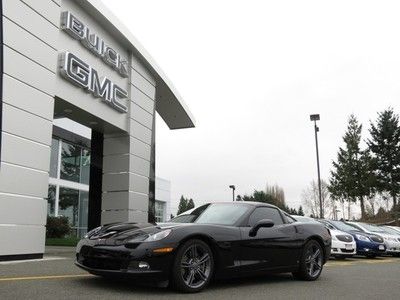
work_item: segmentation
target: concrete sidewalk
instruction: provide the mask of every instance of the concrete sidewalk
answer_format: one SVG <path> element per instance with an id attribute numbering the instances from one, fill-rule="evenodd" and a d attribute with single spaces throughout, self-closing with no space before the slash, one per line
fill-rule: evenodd
<path id="1" fill-rule="evenodd" d="M 46 257 L 51 256 L 61 256 L 74 257 L 75 255 L 75 247 L 57 246 L 46 246 L 45 248 L 45 252 L 44 256 Z"/>

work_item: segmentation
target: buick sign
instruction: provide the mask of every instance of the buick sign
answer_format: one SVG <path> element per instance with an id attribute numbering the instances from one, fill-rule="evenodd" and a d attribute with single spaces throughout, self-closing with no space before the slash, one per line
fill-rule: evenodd
<path id="1" fill-rule="evenodd" d="M 75 39 L 79 40 L 82 44 L 96 55 L 100 57 L 108 64 L 116 70 L 119 74 L 125 78 L 129 76 L 129 68 L 127 60 L 121 57 L 121 56 L 118 52 L 108 45 L 97 34 L 93 33 L 91 29 L 69 12 L 66 11 L 61 13 L 61 29 L 63 30 Z"/>

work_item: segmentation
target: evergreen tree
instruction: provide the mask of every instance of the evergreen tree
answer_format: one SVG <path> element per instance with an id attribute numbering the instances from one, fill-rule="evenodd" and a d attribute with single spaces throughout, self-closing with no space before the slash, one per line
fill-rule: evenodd
<path id="1" fill-rule="evenodd" d="M 178 208 L 177 215 L 178 215 L 188 210 L 187 208 L 188 204 L 188 200 L 182 195 L 180 199 L 179 205 Z"/>
<path id="2" fill-rule="evenodd" d="M 194 208 L 195 206 L 193 199 L 189 199 L 191 200 L 188 200 L 186 210 L 188 210 Z"/>
<path id="3" fill-rule="evenodd" d="M 300 205 L 298 209 L 298 215 L 300 216 L 304 216 L 304 214 L 302 206 Z"/>
<path id="4" fill-rule="evenodd" d="M 278 207 L 284 211 L 290 214 L 297 214 L 296 209 L 289 208 L 285 203 L 284 192 L 282 188 L 277 185 L 273 186 L 268 186 L 267 184 L 266 191 L 259 190 L 254 190 L 253 195 L 246 195 L 242 196 L 238 195 L 236 199 L 242 201 L 250 201 L 255 202 L 268 203 L 274 205 Z"/>
<path id="5" fill-rule="evenodd" d="M 345 145 L 344 149 L 340 147 L 337 157 L 337 161 L 333 163 L 333 169 L 331 172 L 329 191 L 334 199 L 342 200 L 346 199 L 349 203 L 349 212 L 350 210 L 350 203 L 359 200 L 360 202 L 362 218 L 366 217 L 365 208 L 365 197 L 369 196 L 371 193 L 370 185 L 371 181 L 370 171 L 371 161 L 367 151 L 362 151 L 360 148 L 362 125 L 359 124 L 355 116 L 351 115 L 348 122 L 347 130 L 343 138 Z"/>
<path id="6" fill-rule="evenodd" d="M 367 142 L 373 158 L 373 162 L 374 174 L 376 178 L 375 185 L 376 189 L 380 192 L 387 192 L 392 197 L 393 205 L 393 209 L 395 209 L 397 204 L 397 198 L 400 193 L 400 137 L 399 116 L 395 114 L 392 108 L 389 108 L 379 114 L 375 124 L 371 122 L 369 130 L 371 137 Z"/>

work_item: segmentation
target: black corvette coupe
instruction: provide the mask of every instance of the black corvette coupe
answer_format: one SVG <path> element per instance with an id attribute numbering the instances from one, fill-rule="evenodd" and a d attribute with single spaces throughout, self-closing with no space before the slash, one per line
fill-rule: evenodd
<path id="1" fill-rule="evenodd" d="M 292 272 L 295 277 L 304 280 L 315 280 L 320 276 L 323 266 L 330 254 L 331 240 L 330 232 L 320 223 L 299 223 L 274 206 L 262 203 L 244 202 L 234 202 L 232 203 L 213 203 L 195 209 L 191 214 L 190 223 L 139 224 L 133 223 L 120 223 L 106 225 L 92 230 L 77 244 L 76 265 L 93 274 L 108 277 L 116 276 L 159 281 L 165 283 L 169 282 L 177 289 L 186 292 L 197 292 L 206 287 L 212 278 L 230 277 L 268 272 Z"/>

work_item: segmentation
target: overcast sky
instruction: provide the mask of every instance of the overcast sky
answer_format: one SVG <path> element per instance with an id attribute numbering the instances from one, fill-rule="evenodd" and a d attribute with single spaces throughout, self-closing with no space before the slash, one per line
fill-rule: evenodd
<path id="1" fill-rule="evenodd" d="M 250 194 L 255 189 L 264 189 L 267 182 L 283 186 L 289 206 L 298 207 L 303 189 L 317 176 L 313 125 L 309 120 L 309 114 L 318 112 L 321 116 L 319 137 L 322 179 L 328 179 L 331 162 L 335 158 L 346 128 L 348 116 L 353 112 L 364 125 L 363 134 L 366 139 L 370 120 L 376 118 L 376 112 L 391 106 L 400 113 L 400 4 L 396 1 L 244 1 L 132 0 L 103 0 L 108 7 L 122 20 L 158 63 L 177 88 L 195 117 L 198 125 L 193 129 L 169 130 L 161 118 L 157 118 L 156 175 L 170 180 L 172 184 L 172 196 L 175 208 L 181 194 L 193 198 L 196 204 L 211 201 L 230 201 L 232 196 L 228 186 L 234 183 L 239 194 Z"/>

